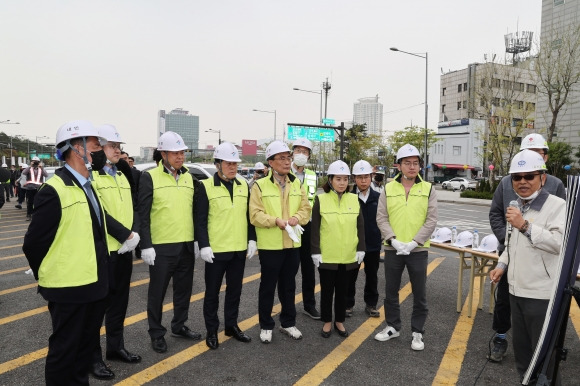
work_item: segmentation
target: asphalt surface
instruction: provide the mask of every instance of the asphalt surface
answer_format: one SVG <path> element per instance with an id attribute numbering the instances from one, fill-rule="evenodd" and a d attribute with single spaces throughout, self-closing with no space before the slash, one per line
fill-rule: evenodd
<path id="1" fill-rule="evenodd" d="M 161 355 L 152 351 L 147 331 L 146 308 L 148 269 L 139 259 L 134 262 L 133 283 L 125 331 L 125 345 L 128 350 L 140 354 L 144 361 L 134 365 L 106 361 L 117 375 L 113 381 L 90 380 L 92 384 L 180 384 L 211 385 L 220 384 L 266 385 L 314 384 L 337 385 L 412 385 L 445 384 L 476 385 L 518 384 L 511 345 L 502 364 L 487 363 L 488 344 L 492 336 L 492 315 L 488 312 L 489 282 L 486 282 L 483 310 L 477 309 L 470 318 L 456 310 L 458 258 L 452 253 L 433 248 L 429 254 L 430 272 L 427 282 L 430 314 L 426 324 L 425 350 L 421 352 L 411 350 L 410 320 L 413 300 L 405 274 L 402 281 L 401 306 L 403 326 L 400 337 L 386 342 L 375 341 L 372 337 L 384 327 L 384 314 L 379 318 L 369 318 L 364 312 L 363 291 L 365 275 L 361 272 L 357 284 L 357 301 L 353 317 L 347 318 L 345 325 L 351 334 L 346 340 L 334 333 L 328 340 L 320 336 L 322 323 L 302 314 L 300 272 L 297 276 L 297 327 L 303 332 L 304 338 L 296 342 L 278 331 L 278 317 L 271 344 L 260 344 L 257 310 L 260 265 L 257 256 L 247 262 L 239 317 L 240 325 L 253 339 L 251 343 L 245 344 L 224 337 L 221 325 L 219 349 L 210 351 L 203 342 L 192 342 L 166 335 L 169 351 Z M 37 293 L 34 278 L 23 273 L 28 267 L 21 250 L 22 238 L 26 231 L 25 210 L 15 209 L 13 201 L 0 210 L 0 362 L 0 385 L 43 384 L 44 361 L 51 325 L 45 302 Z M 439 204 L 439 226 L 457 226 L 459 230 L 479 229 L 482 237 L 490 232 L 487 216 L 490 201 L 464 201 L 457 193 L 438 190 Z M 577 377 L 580 360 L 580 312 L 574 303 L 564 345 L 569 349 L 568 358 L 561 366 L 564 385 L 580 385 Z M 203 319 L 204 263 L 197 259 L 188 326 L 205 334 Z M 384 273 L 381 265 L 379 272 L 379 308 L 384 300 Z M 462 299 L 466 299 L 469 285 L 467 276 L 464 280 Z M 173 311 L 164 312 L 164 325 L 169 326 Z M 164 304 L 171 305 L 171 285 Z M 219 299 L 223 305 L 223 291 Z M 219 316 L 223 320 L 223 308 Z"/>

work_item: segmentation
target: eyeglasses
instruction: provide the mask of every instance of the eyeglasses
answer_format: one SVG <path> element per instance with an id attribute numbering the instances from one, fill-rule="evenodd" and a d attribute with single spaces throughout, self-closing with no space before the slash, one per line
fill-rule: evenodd
<path id="1" fill-rule="evenodd" d="M 307 148 L 303 148 L 297 147 L 293 149 L 293 153 L 296 154 L 302 154 L 309 155 L 310 152 L 309 151 Z"/>
<path id="2" fill-rule="evenodd" d="M 292 157 L 288 157 L 284 156 L 283 157 L 273 158 L 276 160 L 283 162 L 290 162 L 292 161 Z"/>
<path id="3" fill-rule="evenodd" d="M 418 162 L 403 162 L 402 164 L 407 167 L 411 167 L 411 166 L 415 167 L 419 167 L 420 163 Z"/>
<path id="4" fill-rule="evenodd" d="M 113 149 L 119 149 L 120 151 L 121 147 L 121 144 L 119 143 L 111 142 L 107 142 L 107 145 L 111 147 Z"/>
<path id="5" fill-rule="evenodd" d="M 513 175 L 511 176 L 512 180 L 517 182 L 522 180 L 522 178 L 526 180 L 526 181 L 530 181 L 534 180 L 535 176 L 539 175 L 541 174 L 527 174 L 523 175 Z"/>

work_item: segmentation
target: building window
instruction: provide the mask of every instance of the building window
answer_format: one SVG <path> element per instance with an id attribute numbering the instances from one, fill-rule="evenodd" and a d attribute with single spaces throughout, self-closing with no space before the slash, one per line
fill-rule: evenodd
<path id="1" fill-rule="evenodd" d="M 467 83 L 464 83 L 463 86 L 463 91 L 467 91 Z"/>
<path id="2" fill-rule="evenodd" d="M 463 109 L 466 109 L 467 107 L 467 101 L 465 100 L 463 100 L 462 105 Z"/>
<path id="3" fill-rule="evenodd" d="M 516 99 L 515 104 L 516 108 L 519 109 L 523 109 L 524 105 L 523 101 L 517 101 Z"/>
<path id="4" fill-rule="evenodd" d="M 535 95 L 536 91 L 536 86 L 531 84 L 527 84 L 527 90 L 525 90 L 529 93 L 534 93 Z"/>
<path id="5" fill-rule="evenodd" d="M 492 82 L 491 86 L 497 88 L 499 88 L 501 83 L 500 79 L 492 78 Z"/>
<path id="6" fill-rule="evenodd" d="M 486 102 L 485 98 L 481 98 L 479 102 L 479 106 L 481 107 L 485 107 L 486 103 Z"/>
<path id="7" fill-rule="evenodd" d="M 446 88 L 442 88 L 442 96 L 445 96 L 446 94 Z"/>
<path id="8" fill-rule="evenodd" d="M 441 107 L 441 113 L 445 113 L 445 106 L 446 106 L 444 103 Z"/>
<path id="9" fill-rule="evenodd" d="M 525 84 L 520 82 L 516 82 L 514 85 L 514 91 L 518 91 L 522 92 L 525 91 Z"/>
<path id="10" fill-rule="evenodd" d="M 461 146 L 453 146 L 453 156 L 461 156 Z"/>
<path id="11" fill-rule="evenodd" d="M 462 90 L 462 84 L 458 84 L 458 92 L 459 94 Z"/>
<path id="12" fill-rule="evenodd" d="M 503 81 L 504 89 L 511 90 L 513 86 L 513 82 L 505 80 Z"/>
<path id="13" fill-rule="evenodd" d="M 527 102 L 526 105 L 526 110 L 529 111 L 535 111 L 535 103 L 531 102 Z"/>
<path id="14" fill-rule="evenodd" d="M 457 110 L 460 110 L 461 108 L 461 102 L 457 102 Z"/>
<path id="15" fill-rule="evenodd" d="M 492 105 L 497 107 L 498 106 L 500 105 L 500 99 L 498 97 L 494 97 L 493 99 L 492 97 Z"/>
<path id="16" fill-rule="evenodd" d="M 554 6 L 556 6 L 561 5 L 565 3 L 565 0 L 554 0 L 554 4 L 553 2 Z"/>

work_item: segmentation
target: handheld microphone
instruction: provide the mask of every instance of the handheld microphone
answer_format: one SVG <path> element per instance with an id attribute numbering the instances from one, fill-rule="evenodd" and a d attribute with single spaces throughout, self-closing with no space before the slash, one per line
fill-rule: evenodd
<path id="1" fill-rule="evenodd" d="M 508 207 L 513 207 L 518 209 L 519 211 L 519 204 L 517 200 L 513 200 L 509 203 Z M 508 223 L 508 235 L 512 235 L 511 234 L 513 228 L 512 224 Z"/>

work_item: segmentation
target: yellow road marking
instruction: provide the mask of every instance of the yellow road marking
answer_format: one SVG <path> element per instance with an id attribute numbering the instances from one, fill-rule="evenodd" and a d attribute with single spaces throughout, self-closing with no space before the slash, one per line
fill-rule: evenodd
<path id="1" fill-rule="evenodd" d="M 578 305 L 574 300 L 575 299 L 571 299 L 571 303 L 570 310 L 569 314 L 573 324 L 575 330 L 578 336 L 580 337 L 580 309 Z"/>
<path id="2" fill-rule="evenodd" d="M 46 357 L 48 349 L 47 347 L 43 348 L 6 362 L 0 363 L 0 375 L 28 364 Z M 125 319 L 124 325 L 127 326 L 143 320 L 147 318 L 147 313 L 145 311 Z M 244 277 L 243 284 L 256 280 L 260 277 L 260 273 L 258 273 L 245 278 Z M 190 302 L 202 299 L 204 292 L 201 292 L 192 296 Z M 163 312 L 173 309 L 173 303 L 169 303 L 163 306 Z M 105 332 L 103 327 L 101 330 L 101 335 Z M 225 285 L 219 290 L 224 291 Z"/>
<path id="3" fill-rule="evenodd" d="M 4 238 L 0 238 L 0 241 L 8 240 L 17 239 L 21 239 L 25 236 L 23 235 L 19 235 L 21 236 L 16 236 Z"/>
<path id="4" fill-rule="evenodd" d="M 32 288 L 37 287 L 37 282 L 30 284 L 18 287 L 16 287 L 5 290 L 0 291 L 0 296 L 28 289 Z M 2 323 L 0 318 L 0 320 L 0 326 Z"/>
<path id="5" fill-rule="evenodd" d="M 12 273 L 22 271 L 23 275 L 24 273 L 24 272 L 30 268 L 29 266 L 24 266 L 26 267 L 22 267 L 9 270 L 4 271 L 0 271 L 0 275 L 3 275 Z"/>
<path id="6" fill-rule="evenodd" d="M 0 248 L 1 249 L 7 249 L 19 247 L 22 247 L 22 244 L 18 244 L 16 245 L 12 245 L 1 247 Z"/>
<path id="7" fill-rule="evenodd" d="M 26 255 L 22 254 L 17 254 L 19 255 L 14 255 L 3 257 L 0 258 L 0 261 L 6 260 L 19 257 L 23 257 Z"/>
<path id="8" fill-rule="evenodd" d="M 319 385 L 338 368 L 338 366 L 344 362 L 381 324 L 384 320 L 384 306 L 379 309 L 382 317 L 376 318 L 369 318 L 357 329 L 353 332 L 339 345 L 299 380 L 293 385 Z M 399 300 L 401 304 L 411 293 L 411 284 L 409 281 L 399 292 Z M 427 273 L 428 276 L 446 257 L 435 258 L 428 266 Z"/>
<path id="9" fill-rule="evenodd" d="M 466 298 L 463 307 L 447 348 L 442 359 L 437 373 L 433 381 L 433 385 L 456 385 L 467 348 L 468 341 L 470 336 L 477 311 L 478 304 L 475 300 L 472 304 L 471 317 L 467 317 L 468 311 L 468 298 Z M 479 293 L 480 287 L 480 280 L 474 280 L 473 287 L 473 294 Z"/>

